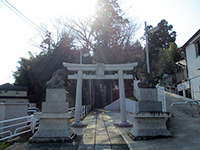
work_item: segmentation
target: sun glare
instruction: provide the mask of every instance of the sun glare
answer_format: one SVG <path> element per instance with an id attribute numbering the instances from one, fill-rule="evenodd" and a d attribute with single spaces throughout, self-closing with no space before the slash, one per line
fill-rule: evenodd
<path id="1" fill-rule="evenodd" d="M 67 0 L 68 1 L 65 1 L 62 7 L 63 7 L 63 10 L 61 11 L 65 11 L 62 13 L 68 16 L 83 18 L 91 15 L 94 14 L 95 10 L 95 8 L 96 0 L 72 0 L 74 1 L 70 0 L 71 1 Z"/>

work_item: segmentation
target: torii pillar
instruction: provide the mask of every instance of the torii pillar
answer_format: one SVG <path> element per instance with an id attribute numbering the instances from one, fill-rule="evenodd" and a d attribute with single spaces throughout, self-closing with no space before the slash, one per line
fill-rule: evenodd
<path id="1" fill-rule="evenodd" d="M 77 85 L 76 90 L 76 100 L 75 104 L 76 102 L 75 107 L 76 105 L 75 112 L 75 117 L 74 121 L 71 126 L 80 127 L 82 126 L 82 122 L 81 124 L 80 120 L 82 105 L 82 77 L 83 71 L 81 70 L 79 70 L 78 73 Z"/>
<path id="2" fill-rule="evenodd" d="M 127 121 L 126 113 L 126 109 L 125 94 L 124 83 L 123 72 L 122 70 L 118 70 L 118 72 L 119 80 L 118 78 L 119 90 L 120 103 L 121 119 L 121 123 L 120 121 L 119 126 L 130 126 L 130 125 Z"/>

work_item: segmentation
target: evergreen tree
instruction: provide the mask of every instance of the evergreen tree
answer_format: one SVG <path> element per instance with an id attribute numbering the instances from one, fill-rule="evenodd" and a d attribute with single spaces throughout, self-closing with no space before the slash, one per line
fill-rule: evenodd
<path id="1" fill-rule="evenodd" d="M 96 43 L 95 44 L 96 48 L 94 52 L 95 60 L 100 63 L 119 63 L 120 61 L 118 55 L 117 57 L 116 49 L 123 49 L 126 42 L 129 42 L 130 35 L 127 34 L 127 30 L 130 31 L 129 21 L 128 19 L 124 19 L 122 15 L 122 11 L 116 0 L 98 0 L 97 4 L 96 13 L 96 18 L 94 22 L 94 27 L 93 25 L 95 38 Z"/>
<path id="2" fill-rule="evenodd" d="M 159 77 L 161 78 L 163 74 L 167 74 L 171 75 L 175 73 L 178 67 L 175 63 L 181 59 L 181 52 L 180 47 L 179 49 L 175 43 L 171 43 L 169 49 L 160 49 L 159 54 L 159 60 L 158 64 L 159 72 Z"/>
<path id="3" fill-rule="evenodd" d="M 175 42 L 176 38 L 176 32 L 172 30 L 173 28 L 173 26 L 172 25 L 168 25 L 168 22 L 165 20 L 161 20 L 158 24 L 159 30 L 154 33 L 148 32 L 149 50 L 149 58 L 150 60 L 151 72 L 154 72 L 156 76 L 157 74 L 158 76 L 158 58 L 160 49 L 169 49 L 171 43 Z M 153 28 L 151 25 L 147 27 L 149 30 Z"/>
<path id="4" fill-rule="evenodd" d="M 28 86 L 28 97 L 31 103 L 37 103 L 37 106 L 41 108 L 42 101 L 46 100 L 45 99 L 46 82 L 51 79 L 53 73 L 59 69 L 63 68 L 62 62 L 66 62 L 73 63 L 78 63 L 79 61 L 79 51 L 73 49 L 73 38 L 69 37 L 64 34 L 55 49 L 48 49 L 45 53 L 41 53 L 35 56 L 29 52 L 31 58 L 27 59 L 23 58 L 19 61 L 20 66 L 18 67 L 16 72 L 13 74 L 15 78 L 15 84 L 18 85 Z M 72 84 L 73 81 L 66 81 L 66 89 L 71 95 L 75 95 L 75 84 Z"/>

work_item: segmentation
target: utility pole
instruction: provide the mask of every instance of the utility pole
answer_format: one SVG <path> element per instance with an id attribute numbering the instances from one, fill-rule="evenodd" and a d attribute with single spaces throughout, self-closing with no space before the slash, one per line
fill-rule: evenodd
<path id="1" fill-rule="evenodd" d="M 146 23 L 145 21 L 145 30 L 146 44 L 146 57 L 147 67 L 147 71 L 150 75 L 150 68 L 149 55 L 148 41 L 148 39 L 147 28 Z"/>
<path id="2" fill-rule="evenodd" d="M 80 64 L 82 64 L 82 47 L 80 50 Z"/>
<path id="3" fill-rule="evenodd" d="M 152 33 L 153 34 L 160 29 L 159 28 L 158 26 L 149 30 L 148 32 L 147 29 L 146 20 L 145 22 L 145 30 L 146 44 L 146 55 L 147 67 L 147 71 L 150 75 L 151 74 L 150 69 L 149 53 L 148 40 L 148 33 Z"/>

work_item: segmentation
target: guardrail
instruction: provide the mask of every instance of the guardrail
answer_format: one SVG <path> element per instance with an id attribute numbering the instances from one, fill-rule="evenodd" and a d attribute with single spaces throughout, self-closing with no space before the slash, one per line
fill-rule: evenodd
<path id="1" fill-rule="evenodd" d="M 200 115 L 199 102 L 195 100 L 188 100 L 185 102 L 173 102 L 170 107 L 171 107 L 171 116 L 174 117 L 173 112 L 173 106 L 176 105 L 184 105 L 185 109 L 185 113 L 187 114 L 187 105 L 190 105 L 191 109 L 192 116 L 194 117 L 193 105 L 196 104 L 198 109 L 198 112 Z"/>
<path id="2" fill-rule="evenodd" d="M 33 121 L 35 121 L 34 117 L 32 116 L 24 116 L 26 117 L 22 117 L 11 119 L 0 121 L 0 141 L 17 136 L 28 132 L 32 131 L 34 126 L 32 126 L 37 124 L 38 123 L 33 123 Z"/>
<path id="3" fill-rule="evenodd" d="M 200 94 L 200 92 L 199 91 L 191 90 L 187 88 L 183 88 L 182 90 L 178 90 L 178 88 L 177 87 L 169 86 L 169 85 L 166 87 L 166 91 L 171 93 L 179 95 L 179 92 L 183 91 L 181 92 L 183 92 L 182 95 L 179 96 L 181 96 L 195 100 L 199 100 L 197 97 L 199 96 L 196 96 Z M 186 92 L 188 94 L 186 97 Z"/>
<path id="4" fill-rule="evenodd" d="M 34 132 L 38 127 L 39 121 L 39 117 L 37 118 L 32 115 L 31 116 L 27 116 L 11 119 L 0 121 L 0 141 L 1 141 L 14 137 L 18 136 L 25 133 L 30 132 L 34 133 Z M 90 105 L 83 105 L 81 111 L 81 118 L 83 119 L 88 113 L 90 109 Z M 75 107 L 71 108 L 68 108 L 69 113 L 71 111 L 74 115 L 75 109 Z"/>
<path id="5" fill-rule="evenodd" d="M 83 107 L 82 105 L 81 114 L 81 119 L 83 119 L 88 113 L 90 109 L 90 105 L 84 105 Z M 68 111 L 73 113 L 73 118 L 75 115 L 75 107 L 71 107 L 73 108 L 68 108 Z"/>

